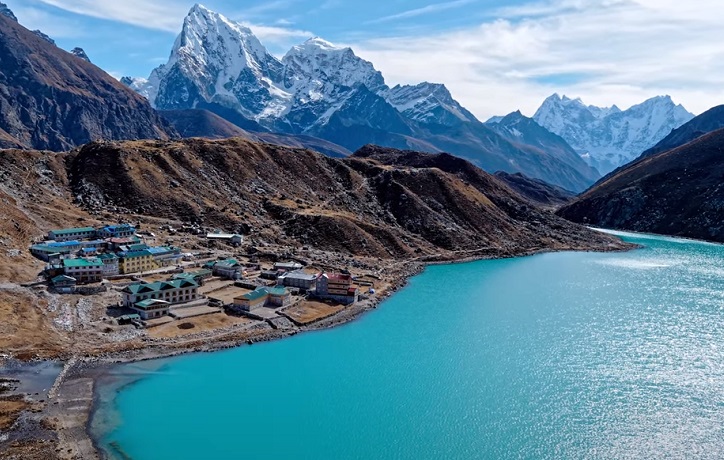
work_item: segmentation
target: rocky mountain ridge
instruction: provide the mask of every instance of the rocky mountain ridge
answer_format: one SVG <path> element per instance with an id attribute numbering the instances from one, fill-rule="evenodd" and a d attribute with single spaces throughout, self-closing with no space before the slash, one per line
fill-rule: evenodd
<path id="1" fill-rule="evenodd" d="M 98 139 L 167 138 L 175 133 L 155 112 L 144 99 L 95 66 L 64 51 L 36 35 L 5 14 L 0 16 L 0 122 L 0 148 L 17 147 L 62 151 Z"/>
<path id="2" fill-rule="evenodd" d="M 576 192 L 581 192 L 598 180 L 601 176 L 597 170 L 587 164 L 565 140 L 542 127 L 531 118 L 526 117 L 518 110 L 494 122 L 489 122 L 485 124 L 522 150 L 526 151 L 529 155 L 529 161 L 535 161 L 547 167 L 549 176 L 557 179 L 552 183 L 559 184 L 562 188 Z M 560 166 L 565 165 L 569 167 Z"/>
<path id="3" fill-rule="evenodd" d="M 469 252 L 502 256 L 544 249 L 613 249 L 623 247 L 616 239 L 589 230 L 541 210 L 486 173 L 468 162 L 452 156 L 398 151 L 371 146 L 347 159 L 334 159 L 312 151 L 251 142 L 237 138 L 222 140 L 95 142 L 62 154 L 5 150 L 0 156 L 0 170 L 5 178 L 0 187 L 0 193 L 13 199 L 9 212 L 19 211 L 28 228 L 19 233 L 9 228 L 3 244 L 24 248 L 30 235 L 41 234 L 48 228 L 37 228 L 39 214 L 52 226 L 77 224 L 76 216 L 102 216 L 112 212 L 116 219 L 137 219 L 139 215 L 243 232 L 255 244 L 307 245 L 323 250 L 370 257 L 403 259 L 430 256 L 459 259 Z M 28 170 L 22 180 L 13 173 L 19 168 Z"/>

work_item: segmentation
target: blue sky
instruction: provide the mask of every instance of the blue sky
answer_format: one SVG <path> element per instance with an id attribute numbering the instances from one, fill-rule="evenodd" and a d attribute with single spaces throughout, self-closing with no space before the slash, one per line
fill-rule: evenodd
<path id="1" fill-rule="evenodd" d="M 668 94 L 695 113 L 724 102 L 724 86 L 718 77 L 724 73 L 724 31 L 717 18 L 724 17 L 724 6 L 720 0 L 518 0 L 384 0 L 350 1 L 340 0 L 206 0 L 203 5 L 251 27 L 271 52 L 280 56 L 293 45 L 315 35 L 336 43 L 352 46 L 359 55 L 373 62 L 390 84 L 430 81 L 445 83 L 456 98 L 481 119 L 519 109 L 531 116 L 544 98 L 555 92 L 583 98 L 586 103 L 626 107 L 655 95 Z M 154 67 L 166 61 L 174 40 L 193 1 L 173 0 L 4 0 L 24 25 L 32 29 L 38 28 L 54 38 L 61 48 L 83 47 L 94 63 L 114 75 L 147 76 Z"/>

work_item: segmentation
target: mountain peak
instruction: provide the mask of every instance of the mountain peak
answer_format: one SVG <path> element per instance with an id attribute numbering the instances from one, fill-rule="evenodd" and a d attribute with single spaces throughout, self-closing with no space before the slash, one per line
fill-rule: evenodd
<path id="1" fill-rule="evenodd" d="M 16 17 L 12 11 L 5 3 L 1 2 L 0 3 L 0 15 L 7 17 L 12 20 L 16 22 L 18 22 L 17 18 Z"/>
<path id="2" fill-rule="evenodd" d="M 198 14 L 204 14 L 213 13 L 213 12 L 203 5 L 199 3 L 195 3 L 192 7 L 189 12 L 189 15 Z"/>
<path id="3" fill-rule="evenodd" d="M 474 115 L 461 106 L 453 97 L 445 85 L 436 83 L 425 82 L 415 85 L 396 86 L 385 92 L 384 98 L 399 111 L 415 121 L 424 122 L 432 122 L 445 125 L 456 125 L 462 122 L 472 122 L 477 121 Z"/>
<path id="4" fill-rule="evenodd" d="M 301 44 L 294 46 L 282 59 L 285 69 L 284 85 L 288 89 L 292 89 L 296 92 L 302 91 L 312 98 L 316 95 L 331 94 L 334 86 L 352 88 L 362 84 L 372 91 L 379 91 L 386 87 L 384 80 L 380 72 L 375 69 L 372 63 L 357 56 L 351 48 L 338 46 L 318 37 L 314 37 Z"/>
<path id="5" fill-rule="evenodd" d="M 41 38 L 49 43 L 56 46 L 56 42 L 49 36 L 41 31 L 36 29 L 31 32 L 35 34 L 35 35 Z"/>
<path id="6" fill-rule="evenodd" d="M 91 62 L 87 54 L 86 53 L 83 49 L 84 48 L 76 47 L 71 50 L 71 54 L 88 62 Z"/>

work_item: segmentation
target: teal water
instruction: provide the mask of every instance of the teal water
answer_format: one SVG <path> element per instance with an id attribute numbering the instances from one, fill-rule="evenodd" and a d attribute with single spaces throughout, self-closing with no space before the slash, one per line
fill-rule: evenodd
<path id="1" fill-rule="evenodd" d="M 431 267 L 375 311 L 344 327 L 218 353 L 186 356 L 153 364 L 153 371 L 135 364 L 118 369 L 120 373 L 142 372 L 144 377 L 121 391 L 99 408 L 101 444 L 118 446 L 133 460 L 194 459 L 396 459 L 723 458 L 724 450 L 724 246 L 625 233 L 625 239 L 646 247 L 626 254 L 562 253 L 515 259 Z"/>

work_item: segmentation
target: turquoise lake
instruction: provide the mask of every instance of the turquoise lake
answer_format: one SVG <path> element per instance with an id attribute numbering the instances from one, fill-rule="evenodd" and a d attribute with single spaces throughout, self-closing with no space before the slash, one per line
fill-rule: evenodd
<path id="1" fill-rule="evenodd" d="M 106 394 L 93 423 L 101 444 L 120 458 L 137 460 L 194 459 L 519 459 L 724 458 L 724 246 L 643 235 L 619 234 L 645 248 L 625 253 L 556 253 L 523 258 L 431 267 L 410 281 L 409 286 L 357 321 L 338 328 L 226 351 L 123 366 L 114 371 L 120 374 L 143 374 L 141 380 Z"/>

